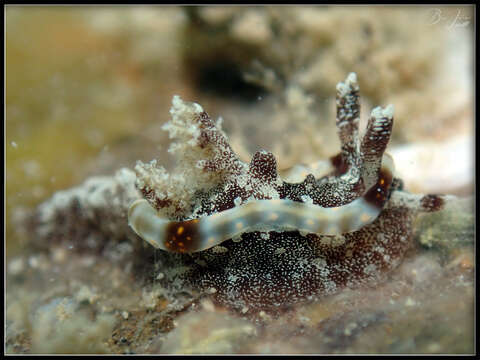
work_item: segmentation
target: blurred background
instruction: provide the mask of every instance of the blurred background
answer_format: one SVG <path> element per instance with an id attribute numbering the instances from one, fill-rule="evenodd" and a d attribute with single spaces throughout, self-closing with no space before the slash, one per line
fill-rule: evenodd
<path id="1" fill-rule="evenodd" d="M 398 169 L 411 192 L 444 192 L 464 195 L 473 194 L 473 7 L 320 6 L 242 7 L 225 6 L 193 7 L 163 6 L 6 6 L 6 241 L 8 257 L 21 251 L 24 240 L 15 230 L 19 218 L 58 190 L 75 186 L 91 175 L 109 175 L 122 166 L 133 168 L 136 160 L 148 161 L 155 158 L 169 169 L 175 161 L 168 156 L 168 135 L 160 129 L 168 119 L 172 96 L 178 94 L 185 100 L 198 102 L 215 119 L 219 117 L 235 151 L 247 162 L 253 151 L 263 148 L 274 152 L 281 170 L 299 163 L 310 163 L 336 154 L 339 149 L 335 126 L 335 85 L 353 71 L 358 75 L 362 105 L 362 130 L 373 107 L 395 104 L 395 124 L 389 151 L 393 153 Z"/>

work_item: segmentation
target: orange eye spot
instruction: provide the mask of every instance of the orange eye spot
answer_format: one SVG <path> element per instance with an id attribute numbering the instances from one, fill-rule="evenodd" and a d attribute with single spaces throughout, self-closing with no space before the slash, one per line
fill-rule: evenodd
<path id="1" fill-rule="evenodd" d="M 181 235 L 184 231 L 184 227 L 183 226 L 179 226 L 181 227 L 178 227 L 177 231 L 177 235 Z"/>
<path id="2" fill-rule="evenodd" d="M 380 185 L 384 185 L 385 181 L 382 177 L 379 182 Z"/>

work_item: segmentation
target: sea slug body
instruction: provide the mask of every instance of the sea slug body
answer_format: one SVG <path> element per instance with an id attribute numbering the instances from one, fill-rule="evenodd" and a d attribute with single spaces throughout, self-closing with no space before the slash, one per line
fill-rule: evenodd
<path id="1" fill-rule="evenodd" d="M 393 125 L 393 106 L 373 108 L 364 133 L 360 138 L 358 129 L 360 112 L 359 91 L 356 75 L 352 73 L 337 86 L 336 102 L 337 110 L 336 122 L 341 151 L 317 168 L 328 169 L 325 176 L 314 177 L 313 170 L 300 181 L 290 182 L 279 175 L 275 156 L 266 150 L 257 151 L 248 164 L 241 161 L 230 145 L 218 122 L 214 122 L 199 104 L 185 102 L 175 95 L 171 111 L 172 119 L 163 127 L 175 141 L 168 151 L 180 157 L 175 173 L 169 173 L 154 160 L 147 164 L 138 161 L 136 167 L 136 186 L 144 198 L 132 202 L 128 214 L 129 225 L 138 235 L 155 248 L 161 249 L 154 256 L 164 266 L 173 268 L 162 280 L 166 284 L 180 284 L 205 291 L 218 303 L 239 310 L 247 308 L 249 313 L 289 307 L 296 302 L 338 292 L 341 288 L 376 284 L 400 264 L 406 251 L 411 247 L 414 220 L 419 212 L 430 212 L 442 209 L 447 196 L 412 194 L 403 189 L 403 182 L 395 176 L 393 160 L 386 152 Z M 212 288 L 217 289 L 213 295 L 207 292 Z"/>

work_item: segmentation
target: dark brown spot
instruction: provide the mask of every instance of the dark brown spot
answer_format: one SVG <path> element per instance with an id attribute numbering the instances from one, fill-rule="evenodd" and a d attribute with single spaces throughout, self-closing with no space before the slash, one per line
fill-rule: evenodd
<path id="1" fill-rule="evenodd" d="M 193 220 L 183 221 L 177 222 L 173 222 L 169 224 L 166 231 L 166 235 L 165 246 L 169 251 L 174 252 L 186 253 L 191 252 L 197 249 L 200 242 L 200 235 L 198 231 L 198 218 Z"/>
<path id="2" fill-rule="evenodd" d="M 364 196 L 364 198 L 368 203 L 382 209 L 384 205 L 388 198 L 390 185 L 392 184 L 393 178 L 392 174 L 386 169 L 380 169 L 379 176 L 376 184 L 369 189 Z"/>
<path id="3" fill-rule="evenodd" d="M 441 210 L 443 207 L 445 202 L 443 198 L 440 196 L 433 194 L 430 194 L 423 196 L 421 200 L 421 206 L 423 211 L 430 212 Z"/>
<path id="4" fill-rule="evenodd" d="M 342 153 L 338 153 L 337 155 L 331 157 L 330 160 L 331 164 L 334 166 L 335 170 L 334 175 L 337 176 L 344 174 L 348 170 L 348 166 L 347 162 L 343 159 Z"/>

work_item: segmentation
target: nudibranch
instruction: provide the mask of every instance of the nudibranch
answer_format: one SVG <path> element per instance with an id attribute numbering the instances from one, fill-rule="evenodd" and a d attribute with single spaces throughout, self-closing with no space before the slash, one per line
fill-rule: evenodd
<path id="1" fill-rule="evenodd" d="M 197 288 L 214 290 L 214 297 L 219 302 L 241 310 L 283 307 L 314 296 L 333 293 L 342 288 L 376 283 L 400 263 L 405 252 L 410 247 L 413 222 L 418 212 L 428 212 L 442 209 L 445 196 L 411 194 L 403 190 L 402 180 L 395 177 L 393 159 L 385 152 L 393 127 L 393 106 L 372 109 L 364 136 L 360 139 L 358 128 L 360 112 L 359 89 L 355 73 L 351 73 L 337 87 L 337 126 L 341 147 L 340 153 L 329 160 L 331 170 L 325 175 L 317 178 L 310 172 L 301 182 L 288 182 L 278 175 L 275 157 L 268 151 L 256 151 L 249 164 L 242 162 L 232 149 L 218 122 L 214 122 L 199 104 L 183 102 L 177 95 L 173 97 L 172 120 L 163 126 L 178 141 L 168 150 L 181 156 L 177 174 L 169 174 L 154 161 L 146 164 L 139 161 L 135 168 L 137 175 L 136 186 L 145 197 L 132 203 L 128 212 L 129 225 L 142 238 L 154 247 L 162 250 L 165 264 L 172 255 L 175 264 L 183 266 L 183 271 L 174 273 L 176 278 Z"/>

